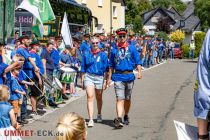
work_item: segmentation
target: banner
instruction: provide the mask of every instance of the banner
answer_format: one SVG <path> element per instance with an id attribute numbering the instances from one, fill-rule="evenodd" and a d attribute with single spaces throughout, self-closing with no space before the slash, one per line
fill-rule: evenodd
<path id="1" fill-rule="evenodd" d="M 13 36 L 14 30 L 14 24 L 15 8 L 15 0 L 5 0 L 6 4 L 5 11 L 6 12 L 5 15 L 5 37 L 7 38 L 11 36 Z M 1 31 L 0 34 L 0 39 L 2 42 L 3 38 L 3 23 L 4 7 L 4 0 L 0 0 L 0 26 Z"/>
<path id="2" fill-rule="evenodd" d="M 56 19 L 52 21 L 50 21 L 46 23 L 44 23 L 44 32 L 43 37 L 38 37 L 37 39 L 42 43 L 46 44 L 48 40 L 49 37 L 54 37 L 59 36 L 60 30 L 60 24 L 61 18 L 60 16 L 56 16 Z"/>

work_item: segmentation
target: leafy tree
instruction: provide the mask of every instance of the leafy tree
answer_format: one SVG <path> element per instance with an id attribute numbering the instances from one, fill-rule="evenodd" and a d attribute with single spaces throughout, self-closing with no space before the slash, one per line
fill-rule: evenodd
<path id="1" fill-rule="evenodd" d="M 201 49 L 202 47 L 203 42 L 206 34 L 205 32 L 196 32 L 194 37 L 196 49 L 195 47 L 195 57 L 198 57 Z"/>
<path id="2" fill-rule="evenodd" d="M 132 24 L 133 26 L 133 31 L 137 33 L 141 32 L 142 31 L 143 23 L 142 25 L 142 20 L 140 15 L 147 10 L 151 9 L 152 7 L 152 6 L 148 0 L 142 0 L 137 3 L 135 1 L 131 0 L 126 0 L 126 4 L 127 8 L 125 18 L 125 24 L 127 25 Z"/>
<path id="3" fill-rule="evenodd" d="M 156 23 L 156 31 L 159 31 L 157 32 L 162 31 L 168 33 L 170 32 L 170 20 L 166 17 L 161 17 L 157 20 L 159 21 Z"/>
<path id="4" fill-rule="evenodd" d="M 185 4 L 180 0 L 152 0 L 151 3 L 152 1 L 152 5 L 153 7 L 157 7 L 170 8 L 168 7 L 172 6 L 177 9 L 180 13 L 184 12 L 184 11 L 186 8 L 186 4 Z"/>
<path id="5" fill-rule="evenodd" d="M 210 29 L 210 0 L 195 0 L 195 11 L 196 15 L 200 18 L 201 22 L 201 29 L 204 31 L 208 29 L 209 27 Z"/>
<path id="6" fill-rule="evenodd" d="M 170 35 L 171 40 L 175 42 L 180 43 L 185 39 L 185 33 L 184 32 L 180 30 L 175 30 L 177 31 L 172 32 Z"/>

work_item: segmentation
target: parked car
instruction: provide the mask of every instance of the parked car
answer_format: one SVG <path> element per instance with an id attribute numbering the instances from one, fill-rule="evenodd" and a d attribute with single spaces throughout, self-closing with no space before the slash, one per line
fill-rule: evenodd
<path id="1" fill-rule="evenodd" d="M 174 53 L 174 58 L 177 58 L 182 59 L 183 57 L 183 50 L 181 49 L 180 44 L 176 43 L 175 42 Z"/>

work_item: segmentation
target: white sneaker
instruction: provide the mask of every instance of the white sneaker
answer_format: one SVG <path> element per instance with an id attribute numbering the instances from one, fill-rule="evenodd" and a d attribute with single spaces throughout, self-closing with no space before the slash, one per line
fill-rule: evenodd
<path id="1" fill-rule="evenodd" d="M 97 116 L 97 122 L 100 123 L 102 122 L 102 116 L 103 115 L 99 114 Z"/>
<path id="2" fill-rule="evenodd" d="M 88 125 L 88 127 L 93 127 L 94 126 L 94 122 L 91 118 L 91 120 L 89 120 Z"/>

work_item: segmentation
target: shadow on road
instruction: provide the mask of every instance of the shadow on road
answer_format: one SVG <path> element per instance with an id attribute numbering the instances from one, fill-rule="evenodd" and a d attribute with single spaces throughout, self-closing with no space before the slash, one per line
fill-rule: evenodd
<path id="1" fill-rule="evenodd" d="M 196 60 L 185 60 L 182 62 L 191 63 L 198 63 L 198 61 Z"/>
<path id="2" fill-rule="evenodd" d="M 94 122 L 98 124 L 106 125 L 113 128 L 113 130 L 117 130 L 117 127 L 116 129 L 113 123 L 113 120 L 103 120 L 102 122 L 98 123 L 97 122 L 96 118 L 95 120 L 94 118 Z M 85 120 L 88 124 L 89 120 L 89 119 L 85 119 Z"/>

